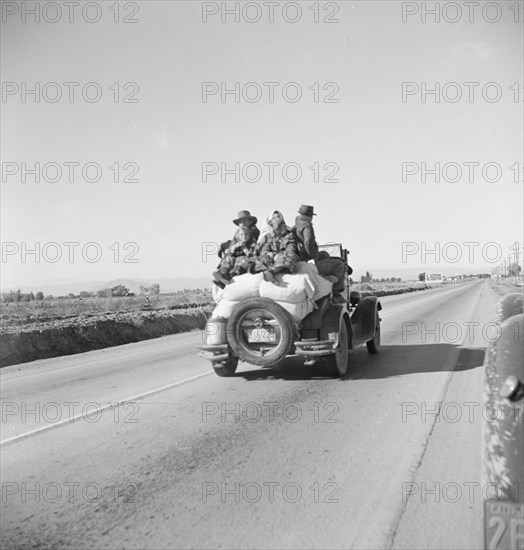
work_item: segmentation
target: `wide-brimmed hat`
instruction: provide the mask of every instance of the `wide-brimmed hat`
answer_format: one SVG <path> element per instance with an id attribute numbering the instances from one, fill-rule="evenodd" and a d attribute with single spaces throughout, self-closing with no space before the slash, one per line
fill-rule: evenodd
<path id="1" fill-rule="evenodd" d="M 308 216 L 312 216 L 316 215 L 314 212 L 314 207 L 309 205 L 301 205 L 298 212 L 299 214 Z"/>
<path id="2" fill-rule="evenodd" d="M 255 225 L 258 221 L 256 217 L 251 215 L 249 211 L 245 210 L 238 212 L 237 219 L 234 219 L 233 222 L 234 224 L 239 225 L 240 221 L 244 219 L 251 219 Z"/>

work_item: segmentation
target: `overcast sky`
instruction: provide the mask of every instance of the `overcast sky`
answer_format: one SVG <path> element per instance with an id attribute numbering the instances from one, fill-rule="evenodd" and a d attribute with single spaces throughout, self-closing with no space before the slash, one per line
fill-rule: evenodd
<path id="1" fill-rule="evenodd" d="M 471 23 L 466 9 L 454 24 L 455 12 L 443 13 L 438 23 L 414 2 L 405 3 L 404 23 L 402 2 L 344 1 L 318 4 L 319 18 L 339 19 L 339 23 L 315 23 L 315 2 L 301 2 L 302 16 L 296 23 L 285 22 L 280 5 L 275 8 L 273 23 L 268 22 L 268 7 L 259 4 L 263 16 L 256 24 L 210 14 L 221 3 L 166 1 L 120 3 L 119 19 L 134 18 L 137 23 L 115 23 L 114 2 L 98 1 L 100 20 L 90 24 L 76 11 L 70 24 L 66 10 L 55 24 L 45 20 L 59 17 L 50 9 L 36 23 L 31 15 L 4 6 L 1 43 L 2 110 L 2 240 L 9 254 L 2 257 L 3 288 L 40 282 L 106 280 L 118 277 L 158 277 L 205 276 L 216 267 L 216 256 L 202 259 L 202 245 L 231 238 L 237 210 L 248 209 L 262 220 L 273 209 L 280 209 L 291 226 L 300 203 L 315 205 L 318 241 L 341 241 L 351 250 L 351 263 L 358 271 L 422 265 L 420 253 L 403 264 L 402 243 L 481 242 L 472 263 L 466 255 L 460 265 L 483 266 L 481 247 L 495 241 L 508 256 L 510 244 L 522 240 L 523 214 L 523 3 L 499 2 L 500 13 L 476 11 Z M 402 169 L 416 171 L 424 161 L 427 165 L 457 163 L 464 173 L 458 181 L 436 181 L 431 173 L 423 183 L 420 171 L 403 179 Z M 221 181 L 220 163 L 236 164 L 257 163 L 262 169 L 260 182 L 236 181 L 231 174 Z M 62 259 L 52 264 L 55 252 L 48 246 L 40 257 L 20 255 L 24 241 L 29 249 L 52 242 L 79 242 L 71 263 L 64 245 Z M 59 164 L 63 171 L 61 181 L 52 182 L 56 172 L 51 164 L 39 183 L 30 172 L 22 182 L 22 163 L 33 169 L 35 162 Z M 82 86 L 95 81 L 103 94 L 97 102 L 82 99 Z M 80 169 L 88 162 L 101 166 L 100 181 L 85 181 Z M 82 258 L 82 246 L 98 242 L 101 260 L 91 263 Z M 439 103 L 419 91 L 425 81 L 429 89 L 440 83 Z M 294 183 L 295 169 L 283 174 L 281 166 L 292 161 L 302 168 L 302 178 Z M 240 82 L 240 103 L 230 94 L 221 101 L 221 87 L 233 88 Z M 23 81 L 29 89 L 40 83 L 39 103 L 33 95 L 22 96 Z M 245 101 L 241 88 L 248 82 L 257 83 L 263 95 L 257 102 L 255 84 L 245 90 L 252 102 Z M 71 182 L 64 162 L 80 163 Z M 209 163 L 206 183 L 201 175 L 205 161 L 220 166 L 217 175 Z M 66 82 L 76 82 L 74 101 L 69 103 Z M 298 85 L 283 88 L 290 82 L 298 83 L 303 97 L 292 103 Z M 276 163 L 273 182 L 269 182 L 268 162 Z M 297 16 L 293 5 L 284 13 L 289 20 Z M 273 82 L 274 102 L 270 102 L 267 82 Z M 319 182 L 314 182 L 314 163 L 320 167 Z M 403 102 L 402 91 L 405 82 L 412 83 Z M 452 164 L 444 177 L 456 180 Z M 469 181 L 468 166 L 475 169 L 474 182 Z M 202 19 L 203 8 L 210 12 L 206 24 Z M 52 103 L 58 88 L 63 98 Z M 93 7 L 86 18 L 98 17 Z M 209 93 L 203 102 L 203 82 Z M 252 165 L 247 177 L 257 177 Z M 127 254 L 136 264 L 122 261 Z M 246 17 L 256 17 L 253 6 Z M 453 103 L 458 89 L 463 97 Z M 85 254 L 97 254 L 93 246 Z"/>

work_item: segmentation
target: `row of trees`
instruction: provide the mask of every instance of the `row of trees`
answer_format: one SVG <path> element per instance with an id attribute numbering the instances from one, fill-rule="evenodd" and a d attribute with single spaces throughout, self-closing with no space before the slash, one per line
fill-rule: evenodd
<path id="1" fill-rule="evenodd" d="M 2 298 L 5 303 L 9 303 L 28 302 L 35 300 L 40 301 L 44 300 L 44 294 L 41 292 L 37 292 L 35 295 L 32 291 L 28 293 L 22 293 L 20 289 L 2 294 Z"/>
<path id="2" fill-rule="evenodd" d="M 491 275 L 487 273 L 483 273 L 481 274 L 471 274 L 467 275 L 465 274 L 453 276 L 444 276 L 445 279 L 448 279 L 458 277 L 462 279 L 486 278 L 491 278 Z M 426 272 L 423 272 L 418 275 L 418 280 L 424 282 L 426 279 Z"/>
<path id="3" fill-rule="evenodd" d="M 361 283 L 372 282 L 390 283 L 397 282 L 401 282 L 401 278 L 390 277 L 388 278 L 373 278 L 373 274 L 366 270 L 366 274 L 361 276 Z"/>
<path id="4" fill-rule="evenodd" d="M 210 288 L 199 289 L 201 288 L 193 289 L 189 289 L 185 288 L 182 290 L 176 291 L 172 294 L 176 296 L 183 296 L 188 294 L 205 295 L 212 293 Z"/>
<path id="5" fill-rule="evenodd" d="M 518 276 L 519 274 L 522 270 L 521 266 L 514 262 L 515 263 L 510 263 L 507 267 L 507 272 L 508 276 Z"/>
<path id="6" fill-rule="evenodd" d="M 78 298 L 83 299 L 94 298 L 127 297 L 135 296 L 135 293 L 129 291 L 129 289 L 123 285 L 115 285 L 114 287 L 101 289 L 97 291 L 82 291 L 78 294 L 70 293 L 66 295 L 57 297 L 57 299 L 73 299 Z M 28 302 L 35 301 L 50 300 L 54 299 L 54 295 L 45 295 L 41 291 L 34 293 L 32 291 L 28 293 L 23 293 L 19 290 L 2 293 L 2 299 L 6 304 L 13 303 Z M 140 290 L 139 294 L 149 296 L 160 295 L 160 285 L 155 283 L 149 286 L 140 286 Z"/>

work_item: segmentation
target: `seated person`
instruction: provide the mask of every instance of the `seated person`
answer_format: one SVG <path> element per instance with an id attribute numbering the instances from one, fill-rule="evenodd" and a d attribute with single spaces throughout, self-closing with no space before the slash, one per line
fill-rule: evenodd
<path id="1" fill-rule="evenodd" d="M 255 243 L 259 237 L 260 233 L 259 229 L 256 225 L 258 220 L 255 216 L 251 216 L 250 212 L 246 210 L 238 212 L 237 219 L 233 220 L 234 224 L 240 227 L 247 227 L 251 229 L 252 236 Z"/>
<path id="2" fill-rule="evenodd" d="M 260 232 L 256 225 L 258 220 L 255 216 L 251 216 L 250 211 L 244 210 L 239 212 L 237 218 L 233 220 L 234 224 L 240 227 L 246 227 L 250 228 L 252 233 L 253 239 L 255 242 L 259 238 Z M 218 253 L 219 258 L 223 257 L 228 247 L 235 242 L 235 236 L 233 239 L 224 242 L 220 245 Z"/>
<path id="3" fill-rule="evenodd" d="M 276 282 L 274 276 L 278 273 L 291 273 L 295 272 L 296 262 L 299 260 L 294 236 L 289 227 L 285 223 L 284 217 L 280 211 L 273 211 L 266 219 L 266 225 L 257 244 L 256 253 L 258 257 L 254 269 L 256 271 L 263 271 L 265 280 Z"/>
<path id="4" fill-rule="evenodd" d="M 327 252 L 323 251 L 319 252 L 312 223 L 315 215 L 313 206 L 306 205 L 302 205 L 299 210 L 295 221 L 295 225 L 292 229 L 295 236 L 300 257 L 302 261 L 314 260 L 316 266 L 320 274 L 325 277 L 332 275 L 338 280 L 333 285 L 333 301 L 336 303 L 344 303 L 346 301 L 342 294 L 345 288 L 346 273 L 353 272 L 341 258 L 331 257 Z"/>
<path id="5" fill-rule="evenodd" d="M 340 296 L 345 288 L 345 283 L 346 273 L 352 274 L 352 270 L 340 257 L 331 257 L 327 251 L 319 251 L 316 264 L 319 274 L 325 277 L 331 276 L 331 275 L 336 277 L 337 281 L 333 286 L 333 292 L 335 297 Z"/>
<path id="6" fill-rule="evenodd" d="M 213 273 L 214 283 L 222 289 L 231 282 L 232 277 L 245 273 L 250 271 L 255 261 L 255 251 L 256 243 L 252 235 L 251 229 L 240 225 L 229 247 L 226 249 L 225 254 L 219 265 L 218 270 Z"/>

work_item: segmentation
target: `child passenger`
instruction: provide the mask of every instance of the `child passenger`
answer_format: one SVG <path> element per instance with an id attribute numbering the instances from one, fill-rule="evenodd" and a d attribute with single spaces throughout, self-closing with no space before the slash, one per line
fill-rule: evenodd
<path id="1" fill-rule="evenodd" d="M 233 277 L 250 271 L 255 261 L 255 255 L 256 241 L 253 236 L 251 228 L 240 225 L 230 245 L 225 251 L 224 256 L 221 261 L 218 270 L 213 273 L 214 283 L 221 288 L 223 288 L 230 283 Z"/>
<path id="2" fill-rule="evenodd" d="M 243 210 L 238 212 L 237 218 L 233 220 L 233 223 L 239 227 L 247 227 L 251 229 L 252 233 L 253 240 L 255 241 L 259 238 L 260 232 L 257 226 L 257 217 L 251 215 L 248 210 Z M 232 244 L 236 242 L 236 237 L 233 237 L 233 239 L 221 243 L 218 253 L 219 258 L 223 258 L 224 255 L 228 247 Z"/>

